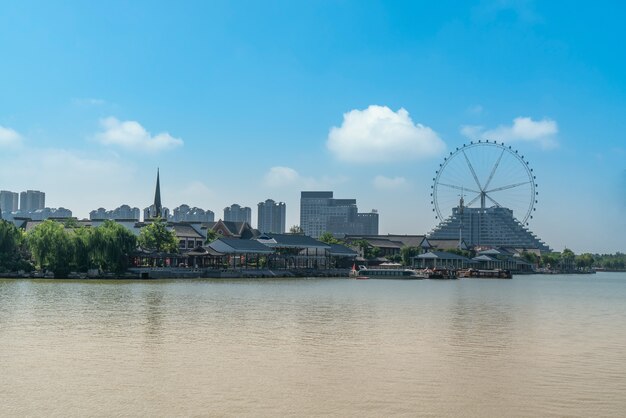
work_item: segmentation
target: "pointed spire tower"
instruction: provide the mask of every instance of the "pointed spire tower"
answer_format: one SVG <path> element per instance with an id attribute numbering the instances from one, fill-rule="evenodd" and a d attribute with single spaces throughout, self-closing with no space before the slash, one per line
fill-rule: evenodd
<path id="1" fill-rule="evenodd" d="M 162 215 L 162 205 L 161 201 L 160 184 L 159 171 L 159 167 L 157 170 L 157 177 L 155 195 L 154 202 L 155 218 L 157 217 L 161 217 Z"/>

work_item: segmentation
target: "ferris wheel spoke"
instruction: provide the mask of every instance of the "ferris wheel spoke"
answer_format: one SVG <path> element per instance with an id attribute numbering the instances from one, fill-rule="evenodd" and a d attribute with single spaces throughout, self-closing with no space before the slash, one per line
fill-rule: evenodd
<path id="1" fill-rule="evenodd" d="M 475 171 L 470 161 L 465 152 L 465 150 L 462 151 L 462 152 L 468 165 L 471 172 L 477 185 L 480 190 L 484 190 L 483 189 L 481 186 Z"/>
<path id="2" fill-rule="evenodd" d="M 467 206 L 468 207 L 475 203 L 480 197 L 480 193 L 478 194 L 476 195 L 478 196 L 476 196 L 470 201 L 464 206 Z"/>
<path id="3" fill-rule="evenodd" d="M 517 187 L 530 183 L 530 181 L 525 181 L 527 182 L 523 182 L 509 185 L 496 188 L 491 190 L 487 190 L 486 192 L 488 193 L 505 190 Z"/>
<path id="4" fill-rule="evenodd" d="M 485 194 L 486 198 L 488 199 L 492 202 L 498 207 L 505 207 L 503 206 L 496 201 L 487 194 Z"/>
<path id="5" fill-rule="evenodd" d="M 504 155 L 505 149 L 503 148 L 494 166 L 493 167 L 485 185 L 483 189 L 486 190 L 488 187 L 499 165 L 503 155 Z"/>
<path id="6" fill-rule="evenodd" d="M 474 193 L 481 193 L 479 192 L 465 187 L 448 184 L 442 183 L 437 183 L 441 186 L 444 186 L 455 189 L 459 190 L 466 191 Z"/>

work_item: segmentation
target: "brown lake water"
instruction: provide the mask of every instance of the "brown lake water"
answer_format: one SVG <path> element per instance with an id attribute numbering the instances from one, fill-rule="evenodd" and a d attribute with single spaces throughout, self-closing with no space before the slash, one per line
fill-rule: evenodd
<path id="1" fill-rule="evenodd" d="M 476 416 L 608 416 L 626 416 L 626 273 L 602 273 L 586 276 L 517 276 L 512 280 L 413 281 L 326 279 L 119 281 L 0 280 L 0 416 Z"/>

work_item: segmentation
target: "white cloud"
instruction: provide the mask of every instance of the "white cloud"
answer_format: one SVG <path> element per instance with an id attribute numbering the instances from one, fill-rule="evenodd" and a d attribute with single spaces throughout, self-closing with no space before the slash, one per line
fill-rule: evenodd
<path id="1" fill-rule="evenodd" d="M 513 120 L 513 124 L 510 126 L 501 125 L 494 129 L 486 130 L 481 126 L 475 126 L 469 125 L 461 127 L 461 133 L 465 136 L 471 139 L 483 139 L 508 142 L 513 142 L 520 141 L 536 143 L 545 149 L 553 148 L 559 145 L 556 138 L 558 131 L 558 126 L 556 121 L 546 118 L 536 121 L 529 117 L 518 117 Z"/>
<path id="2" fill-rule="evenodd" d="M 178 138 L 173 137 L 168 133 L 162 133 L 152 136 L 142 125 L 135 121 L 120 121 L 114 117 L 111 117 L 101 120 L 101 124 L 105 131 L 96 134 L 96 139 L 104 145 L 110 145 L 119 146 L 128 149 L 147 152 L 156 152 L 175 148 L 183 145 L 183 140 Z"/>
<path id="3" fill-rule="evenodd" d="M 373 185 L 375 189 L 382 190 L 394 190 L 403 188 L 407 186 L 408 184 L 407 180 L 403 177 L 394 177 L 392 178 L 380 175 L 377 175 L 373 180 Z"/>
<path id="4" fill-rule="evenodd" d="M 263 184 L 267 187 L 277 189 L 308 189 L 312 190 L 319 189 L 326 189 L 346 182 L 349 178 L 342 176 L 333 177 L 329 176 L 323 176 L 319 178 L 304 176 L 299 173 L 293 168 L 281 166 L 276 166 L 269 169 L 263 179 Z"/>
<path id="5" fill-rule="evenodd" d="M 300 176 L 298 172 L 292 168 L 280 166 L 274 166 L 268 171 L 264 177 L 264 182 L 266 186 L 277 188 L 293 185 L 297 183 L 300 179 Z"/>
<path id="6" fill-rule="evenodd" d="M 0 125 L 0 147 L 15 147 L 20 145 L 22 141 L 22 137 L 19 133 L 12 129 L 4 127 Z"/>
<path id="7" fill-rule="evenodd" d="M 445 144 L 432 129 L 421 124 L 414 124 L 407 111 L 402 108 L 396 112 L 385 106 L 370 105 L 366 110 L 351 110 L 343 115 L 343 124 L 339 127 L 332 127 L 328 135 L 327 146 L 337 159 L 349 162 L 388 162 L 423 158 L 439 155 L 445 148 Z"/>

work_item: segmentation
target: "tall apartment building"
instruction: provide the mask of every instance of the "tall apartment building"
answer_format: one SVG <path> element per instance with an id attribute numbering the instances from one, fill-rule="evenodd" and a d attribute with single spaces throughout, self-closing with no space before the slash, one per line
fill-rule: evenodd
<path id="1" fill-rule="evenodd" d="M 46 207 L 44 208 L 35 210 L 28 213 L 28 217 L 33 220 L 38 221 L 49 219 L 49 218 L 66 219 L 72 218 L 72 211 L 68 209 L 62 207 L 56 208 L 50 208 Z"/>
<path id="2" fill-rule="evenodd" d="M 132 207 L 132 208 L 128 205 L 122 205 L 115 209 L 108 211 L 104 208 L 100 208 L 96 210 L 92 210 L 89 215 L 90 220 L 102 220 L 106 219 L 115 220 L 131 220 L 140 221 L 140 209 L 136 207 Z"/>
<path id="3" fill-rule="evenodd" d="M 258 222 L 257 227 L 261 232 L 272 233 L 284 233 L 286 224 L 286 205 L 282 202 L 276 203 L 273 199 L 268 199 L 264 202 L 258 203 Z"/>
<path id="4" fill-rule="evenodd" d="M 20 193 L 20 211 L 24 213 L 32 212 L 36 210 L 45 208 L 45 193 L 38 191 L 32 190 L 28 190 Z"/>
<path id="5" fill-rule="evenodd" d="M 0 210 L 5 213 L 17 212 L 18 208 L 19 198 L 19 194 L 14 192 L 2 190 L 0 193 Z"/>
<path id="6" fill-rule="evenodd" d="M 251 222 L 251 208 L 247 207 L 242 207 L 238 204 L 234 204 L 229 207 L 224 208 L 224 221 L 241 222 L 247 222 L 249 225 Z"/>
<path id="7" fill-rule="evenodd" d="M 334 199 L 332 191 L 302 191 L 301 195 L 300 208 L 300 226 L 305 234 L 318 239 L 326 231 L 338 236 L 346 234 L 369 234 L 374 235 L 378 234 L 378 214 L 375 210 L 370 213 L 359 213 L 355 199 Z"/>
<path id="8" fill-rule="evenodd" d="M 210 210 L 204 210 L 200 208 L 195 207 L 191 208 L 187 205 L 183 204 L 173 210 L 173 215 L 171 220 L 177 222 L 214 222 L 214 212 Z"/>

